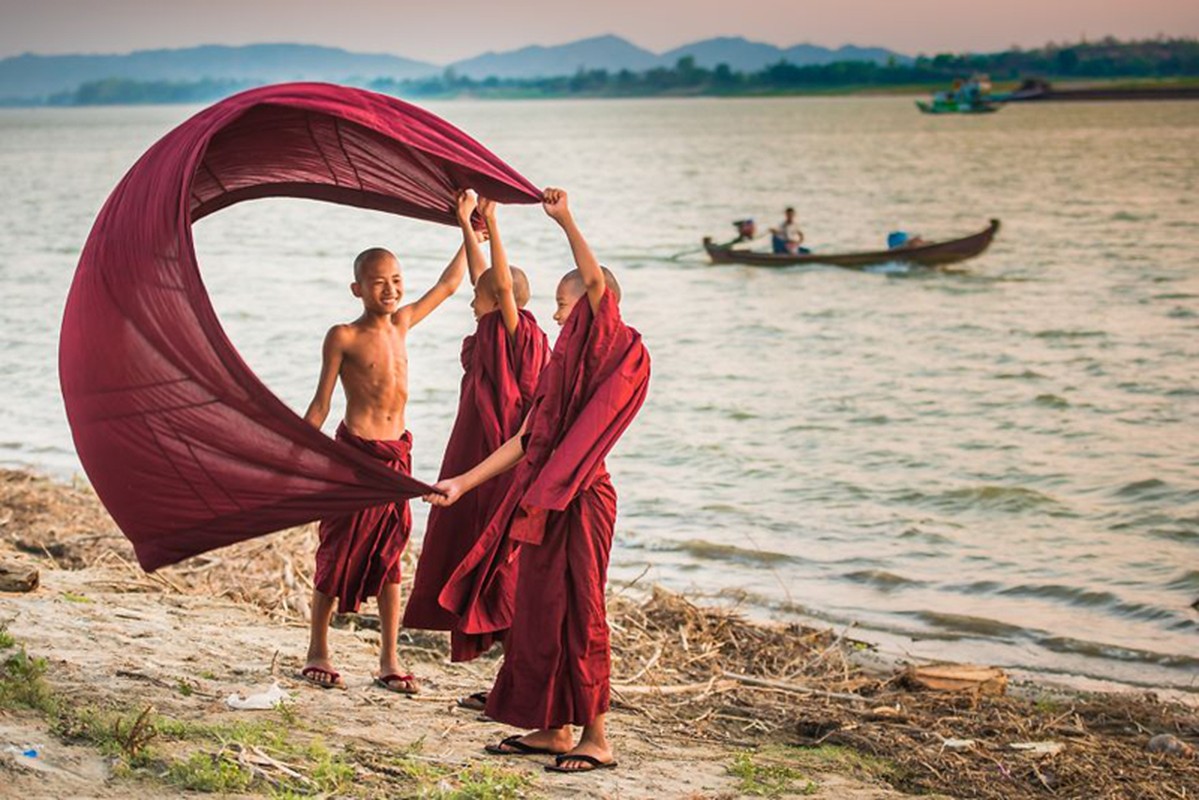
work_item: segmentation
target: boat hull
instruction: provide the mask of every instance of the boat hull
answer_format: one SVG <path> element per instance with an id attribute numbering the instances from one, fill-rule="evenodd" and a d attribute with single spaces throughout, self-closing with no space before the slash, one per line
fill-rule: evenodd
<path id="1" fill-rule="evenodd" d="M 740 264 L 753 266 L 780 267 L 800 265 L 828 265 L 858 269 L 889 263 L 903 263 L 934 267 L 960 262 L 978 256 L 987 249 L 1000 227 L 1000 221 L 992 219 L 987 229 L 967 237 L 916 246 L 865 252 L 845 253 L 776 254 L 758 252 L 713 243 L 710 237 L 704 239 L 704 246 L 713 264 Z"/>

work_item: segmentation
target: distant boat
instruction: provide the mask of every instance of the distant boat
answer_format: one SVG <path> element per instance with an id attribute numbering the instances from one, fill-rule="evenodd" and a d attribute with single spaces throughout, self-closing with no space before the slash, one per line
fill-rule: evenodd
<path id="1" fill-rule="evenodd" d="M 715 244 L 709 236 L 702 241 L 713 264 L 742 264 L 754 266 L 776 267 L 823 264 L 856 269 L 887 263 L 905 263 L 934 267 L 960 262 L 978 256 L 987 249 L 1000 227 L 1000 220 L 992 219 L 986 229 L 978 233 L 957 239 L 872 251 L 841 253 L 827 253 L 779 254 L 758 252 L 733 246 L 737 243 Z"/>
<path id="2" fill-rule="evenodd" d="M 931 101 L 915 101 L 921 112 L 928 114 L 972 114 L 993 113 L 1001 107 L 991 100 L 991 80 L 985 75 L 977 74 L 967 81 L 956 80 L 951 90 L 936 92 Z"/>
<path id="3" fill-rule="evenodd" d="M 932 102 L 919 100 L 915 103 L 924 114 L 973 114 L 992 113 L 999 110 L 1000 106 L 996 103 L 986 102 L 974 102 L 960 103 L 951 99 L 940 99 L 934 98 Z"/>

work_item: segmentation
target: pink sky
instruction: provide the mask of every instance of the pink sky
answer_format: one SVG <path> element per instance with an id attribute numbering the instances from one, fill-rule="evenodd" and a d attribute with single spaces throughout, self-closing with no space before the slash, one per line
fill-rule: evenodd
<path id="1" fill-rule="evenodd" d="M 987 51 L 1109 35 L 1120 37 L 1199 36 L 1199 0 L 1006 0 L 1002 3 L 919 0 L 609 0 L 588 3 L 565 0 L 458 0 L 418 3 L 399 0 L 215 0 L 0 0 L 0 57 L 21 53 L 112 52 L 203 44 L 238 44 L 287 41 L 328 45 L 364 52 L 384 52 L 442 64 L 490 50 L 507 50 L 531 44 L 553 44 L 613 32 L 657 53 L 702 38 L 731 34 L 785 46 L 798 43 L 880 45 L 910 54 L 968 50 Z"/>

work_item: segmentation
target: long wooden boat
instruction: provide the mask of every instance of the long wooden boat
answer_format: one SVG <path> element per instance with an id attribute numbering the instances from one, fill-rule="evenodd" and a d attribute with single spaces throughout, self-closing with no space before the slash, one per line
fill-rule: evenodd
<path id="1" fill-rule="evenodd" d="M 932 102 L 917 100 L 915 102 L 921 112 L 928 114 L 978 114 L 993 113 L 999 110 L 1000 106 L 991 102 L 959 103 L 955 101 L 943 102 Z"/>
<path id="2" fill-rule="evenodd" d="M 824 264 L 850 268 L 861 268 L 888 263 L 903 263 L 934 267 L 963 261 L 979 255 L 987 249 L 1000 227 L 1000 220 L 992 219 L 989 226 L 981 232 L 957 239 L 898 248 L 864 252 L 836 253 L 779 254 L 758 252 L 735 247 L 735 243 L 715 244 L 709 236 L 704 238 L 703 243 L 712 263 L 778 267 L 811 264 Z"/>

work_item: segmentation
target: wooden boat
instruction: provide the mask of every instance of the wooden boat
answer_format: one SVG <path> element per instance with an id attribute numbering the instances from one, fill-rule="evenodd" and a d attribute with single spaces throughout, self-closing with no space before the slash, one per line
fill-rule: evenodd
<path id="1" fill-rule="evenodd" d="M 1000 220 L 992 219 L 988 228 L 978 233 L 958 239 L 867 252 L 786 254 L 763 253 L 735 247 L 735 243 L 715 244 L 710 237 L 704 237 L 703 244 L 713 264 L 739 264 L 775 267 L 824 264 L 850 268 L 860 268 L 889 263 L 902 263 L 933 267 L 959 262 L 975 257 L 987 249 L 1000 226 Z"/>
<path id="2" fill-rule="evenodd" d="M 931 102 L 919 100 L 915 101 L 921 112 L 928 114 L 977 114 L 992 113 L 998 111 L 1001 106 L 992 102 L 959 103 L 954 101 L 935 101 Z"/>

